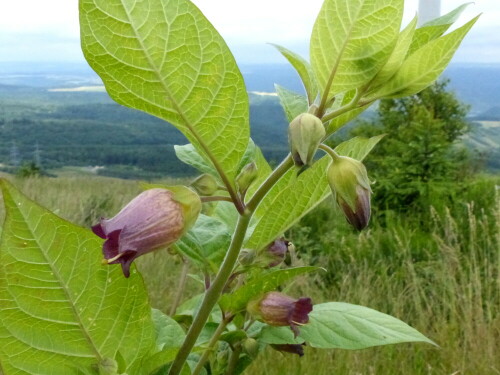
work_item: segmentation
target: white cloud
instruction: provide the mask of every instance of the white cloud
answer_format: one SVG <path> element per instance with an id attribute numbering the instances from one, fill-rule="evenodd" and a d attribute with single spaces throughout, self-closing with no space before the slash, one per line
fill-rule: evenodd
<path id="1" fill-rule="evenodd" d="M 192 0 L 200 8 L 228 42 L 241 62 L 266 62 L 283 61 L 265 43 L 272 42 L 295 48 L 306 54 L 309 37 L 315 19 L 323 0 L 254 0 L 250 1 L 238 0 Z M 78 0 L 0 0 L 0 61 L 31 60 L 80 60 L 82 55 L 79 51 Z M 484 13 L 478 22 L 467 37 L 458 55 L 460 60 L 475 61 L 500 62 L 500 33 L 494 31 L 500 18 L 500 3 L 496 0 L 477 0 L 475 4 L 470 5 L 458 23 L 462 24 L 480 12 Z M 418 0 L 406 0 L 405 23 L 409 21 L 418 9 Z M 441 0 L 442 14 L 447 12 L 462 4 L 465 0 Z"/>

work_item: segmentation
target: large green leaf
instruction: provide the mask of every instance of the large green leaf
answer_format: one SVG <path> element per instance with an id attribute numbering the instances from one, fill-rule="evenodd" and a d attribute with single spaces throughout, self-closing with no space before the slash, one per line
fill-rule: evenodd
<path id="1" fill-rule="evenodd" d="M 322 93 L 327 93 L 327 99 L 338 93 L 360 87 L 369 82 L 386 62 L 395 45 L 400 28 L 403 10 L 403 0 L 325 0 L 316 21 L 312 32 L 310 50 L 312 67 Z"/>
<path id="2" fill-rule="evenodd" d="M 308 104 L 312 104 L 316 99 L 318 95 L 318 88 L 314 74 L 310 65 L 306 60 L 299 55 L 279 45 L 273 44 L 278 50 L 290 63 L 296 70 L 300 77 L 304 86 L 307 95 L 308 101 L 307 99 Z"/>
<path id="3" fill-rule="evenodd" d="M 311 272 L 320 269 L 317 267 L 308 266 L 310 267 L 299 267 L 273 271 L 264 275 L 260 275 L 256 278 L 248 282 L 243 286 L 229 294 L 223 295 L 220 300 L 220 306 L 225 310 L 235 313 L 245 309 L 248 302 L 253 298 L 264 293 L 275 290 L 278 286 L 282 285 L 285 281 L 289 280 L 299 275 Z"/>
<path id="4" fill-rule="evenodd" d="M 213 271 L 217 271 L 218 267 L 222 261 L 231 240 L 231 235 L 226 225 L 219 219 L 200 214 L 194 227 L 189 230 L 176 244 L 178 250 L 200 265 L 211 267 Z"/>
<path id="5" fill-rule="evenodd" d="M 88 230 L 74 225 L 56 216 L 25 197 L 6 181 L 1 179 L 0 185 L 6 209 L 6 216 L 0 248 L 0 360 L 5 375 L 16 374 L 80 374 L 87 371 L 104 359 L 114 359 L 125 366 L 119 371 L 138 374 L 139 361 L 155 348 L 155 335 L 150 308 L 142 279 L 134 268 L 129 279 L 124 278 L 119 265 L 102 266 L 102 241 Z"/>
<path id="6" fill-rule="evenodd" d="M 373 80 L 370 85 L 371 88 L 375 88 L 385 83 L 395 74 L 402 64 L 406 57 L 411 44 L 417 23 L 417 17 L 415 16 L 414 18 L 400 34 L 395 47 L 386 63 Z"/>
<path id="7" fill-rule="evenodd" d="M 371 138 L 361 137 L 358 136 L 353 138 L 338 145 L 335 149 L 336 152 L 341 155 L 350 157 L 357 160 L 362 161 L 369 153 L 380 141 L 386 134 L 381 135 L 372 137 Z"/>
<path id="8" fill-rule="evenodd" d="M 326 169 L 330 161 L 329 157 L 324 157 L 314 163 L 313 166 L 298 176 L 295 168 L 290 169 L 269 191 L 258 207 L 254 215 L 252 223 L 255 227 L 252 234 L 244 246 L 253 249 L 260 249 L 267 245 L 289 228 L 330 194 L 330 189 L 326 177 Z"/>
<path id="9" fill-rule="evenodd" d="M 248 98 L 241 74 L 234 59 L 222 38 L 195 5 L 187 0 L 144 0 L 139 2 L 123 0 L 80 0 L 81 43 L 85 57 L 94 70 L 100 75 L 110 96 L 120 104 L 139 109 L 168 121 L 178 128 L 211 164 L 215 163 L 231 178 L 236 175 L 239 163 L 246 149 L 249 135 L 248 118 Z"/>
<path id="10" fill-rule="evenodd" d="M 443 35 L 450 27 L 453 23 L 457 21 L 459 17 L 465 9 L 465 8 L 472 3 L 467 3 L 460 6 L 448 13 L 442 16 L 428 22 L 423 25 L 416 30 L 413 36 L 411 44 L 408 50 L 408 55 L 410 55 L 417 50 L 429 42 Z"/>
<path id="11" fill-rule="evenodd" d="M 300 337 L 306 341 L 308 345 L 318 348 L 338 348 L 355 350 L 375 346 L 408 342 L 424 342 L 434 344 L 432 341 L 405 323 L 391 316 L 366 307 L 339 302 L 322 303 L 314 306 L 313 311 L 309 314 L 310 322 L 300 327 Z"/>
<path id="12" fill-rule="evenodd" d="M 298 94 L 279 85 L 275 83 L 275 88 L 284 111 L 288 122 L 292 122 L 297 116 L 308 111 L 308 105 L 307 98 L 302 95 Z"/>
<path id="13" fill-rule="evenodd" d="M 450 33 L 432 41 L 423 46 L 406 59 L 398 71 L 388 82 L 388 83 L 368 96 L 367 99 L 372 100 L 385 97 L 396 98 L 415 94 L 432 84 L 441 74 L 448 64 L 461 43 L 463 39 L 479 17 L 476 17 L 463 26 Z"/>

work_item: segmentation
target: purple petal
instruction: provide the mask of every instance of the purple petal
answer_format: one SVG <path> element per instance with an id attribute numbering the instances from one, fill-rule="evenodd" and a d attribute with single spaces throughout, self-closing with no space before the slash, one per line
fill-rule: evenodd
<path id="1" fill-rule="evenodd" d="M 101 223 L 99 223 L 91 227 L 92 230 L 94 234 L 95 234 L 98 236 L 103 239 L 106 239 L 107 237 L 102 227 Z"/>

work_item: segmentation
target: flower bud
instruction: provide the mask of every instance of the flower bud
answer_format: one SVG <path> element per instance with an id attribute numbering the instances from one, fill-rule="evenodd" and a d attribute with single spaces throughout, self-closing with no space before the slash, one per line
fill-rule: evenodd
<path id="1" fill-rule="evenodd" d="M 308 315 L 312 310 L 312 303 L 310 298 L 303 297 L 296 300 L 284 294 L 277 292 L 269 292 L 260 298 L 249 302 L 247 309 L 255 318 L 273 326 L 290 326 L 296 337 L 299 333 L 298 326 L 308 323 L 309 319 Z"/>
<path id="2" fill-rule="evenodd" d="M 103 252 L 106 264 L 120 263 L 125 277 L 129 277 L 131 263 L 139 256 L 157 249 L 169 246 L 179 239 L 194 223 L 201 209 L 201 202 L 198 196 L 191 190 L 183 186 L 173 186 L 168 189 L 156 188 L 147 190 L 140 194 L 130 202 L 114 217 L 110 219 L 101 219 L 99 224 L 92 227 L 93 233 L 106 240 L 103 245 Z"/>
<path id="3" fill-rule="evenodd" d="M 368 224 L 370 217 L 370 198 L 371 192 L 370 183 L 365 166 L 361 162 L 351 158 L 343 156 L 339 156 L 332 161 L 327 173 L 329 184 L 338 204 L 343 211 L 348 222 L 358 230 L 364 229 Z"/>
<path id="4" fill-rule="evenodd" d="M 215 178 L 208 174 L 203 174 L 191 182 L 190 186 L 196 190 L 200 195 L 206 196 L 210 196 L 216 193 L 218 189 L 218 184 Z"/>
<path id="5" fill-rule="evenodd" d="M 313 159 L 319 145 L 325 136 L 326 132 L 322 121 L 317 117 L 308 113 L 303 113 L 298 116 L 289 124 L 288 135 L 291 152 L 295 165 L 299 167 L 308 166 L 312 165 Z"/>
<path id="6" fill-rule="evenodd" d="M 258 172 L 256 164 L 253 162 L 244 166 L 239 174 L 236 178 L 236 184 L 240 193 L 244 195 L 248 189 L 258 176 Z"/>
<path id="7" fill-rule="evenodd" d="M 244 266 L 249 266 L 253 264 L 255 259 L 255 251 L 252 249 L 242 249 L 240 252 L 239 257 L 238 259 L 240 264 Z"/>
<path id="8" fill-rule="evenodd" d="M 285 259 L 288 251 L 293 245 L 290 241 L 283 239 L 285 238 L 281 238 L 274 241 L 270 244 L 267 247 L 266 255 L 270 262 L 267 266 L 270 267 L 274 267 L 282 263 Z"/>
<path id="9" fill-rule="evenodd" d="M 242 343 L 242 347 L 244 352 L 252 358 L 256 358 L 259 352 L 259 344 L 257 340 L 253 338 L 246 338 Z"/>
<path id="10" fill-rule="evenodd" d="M 272 348 L 281 352 L 285 352 L 293 354 L 298 354 L 301 358 L 304 354 L 303 346 L 305 346 L 305 343 L 301 344 L 271 344 Z"/>

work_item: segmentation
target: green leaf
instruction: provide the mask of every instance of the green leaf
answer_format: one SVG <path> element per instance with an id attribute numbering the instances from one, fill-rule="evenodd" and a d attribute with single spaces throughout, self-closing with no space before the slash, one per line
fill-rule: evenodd
<path id="1" fill-rule="evenodd" d="M 318 348 L 337 348 L 353 350 L 376 346 L 408 342 L 425 342 L 435 345 L 435 343 L 405 323 L 391 316 L 366 307 L 339 302 L 331 302 L 314 305 L 313 310 L 309 315 L 310 321 L 300 328 L 300 335 L 310 346 Z"/>
<path id="2" fill-rule="evenodd" d="M 191 166 L 195 168 L 200 172 L 209 174 L 219 179 L 220 177 L 217 172 L 215 168 L 204 159 L 197 150 L 192 144 L 188 144 L 184 145 L 174 145 L 174 150 L 177 158 L 186 164 Z"/>
<path id="3" fill-rule="evenodd" d="M 275 83 L 275 88 L 288 121 L 289 123 L 293 120 L 299 115 L 308 111 L 308 105 L 306 97 L 289 90 Z"/>
<path id="4" fill-rule="evenodd" d="M 264 325 L 261 330 L 258 336 L 258 340 L 267 344 L 301 344 L 305 341 L 300 336 L 295 339 L 294 334 L 290 327 L 275 327 L 267 325 Z"/>
<path id="5" fill-rule="evenodd" d="M 180 348 L 184 340 L 185 333 L 181 326 L 173 319 L 159 310 L 155 309 L 152 309 L 152 318 L 155 326 L 156 334 L 156 342 L 158 350 L 162 350 L 167 347 Z"/>
<path id="6" fill-rule="evenodd" d="M 333 134 L 334 132 L 353 119 L 369 107 L 368 105 L 362 107 L 353 109 L 340 115 L 335 117 L 330 121 L 328 122 L 326 130 L 328 135 Z M 327 113 L 335 111 L 342 107 L 347 105 L 353 100 L 356 95 L 356 90 L 351 90 L 344 93 L 339 94 L 335 97 L 335 101 L 329 109 Z"/>
<path id="7" fill-rule="evenodd" d="M 406 59 L 398 71 L 388 83 L 366 97 L 369 101 L 384 97 L 391 98 L 395 98 L 412 95 L 419 92 L 434 82 L 441 74 L 448 64 L 467 33 L 477 20 L 479 15 L 463 26 L 448 34 L 430 42 L 418 50 Z"/>
<path id="8" fill-rule="evenodd" d="M 319 92 L 315 77 L 311 67 L 309 63 L 303 58 L 299 55 L 281 46 L 275 44 L 271 44 L 285 57 L 296 70 L 300 77 L 306 91 L 308 100 L 306 101 L 309 105 L 313 103 L 316 99 Z"/>
<path id="9" fill-rule="evenodd" d="M 124 364 L 119 372 L 139 373 L 138 365 L 144 356 L 155 349 L 155 336 L 150 307 L 142 279 L 134 268 L 129 279 L 124 278 L 118 265 L 102 266 L 102 241 L 88 230 L 74 225 L 56 216 L 25 197 L 8 182 L 1 180 L 0 185 L 6 210 L 6 216 L 0 250 L 0 360 L 5 375 L 14 374 L 80 374 L 91 369 L 105 358 L 113 359 Z"/>
<path id="10" fill-rule="evenodd" d="M 86 59 L 102 79 L 110 96 L 120 104 L 147 112 L 172 123 L 184 134 L 206 160 L 226 173 L 231 181 L 236 175 L 239 163 L 246 149 L 249 136 L 249 119 L 248 98 L 243 79 L 234 59 L 222 38 L 196 6 L 188 0 L 146 0 L 139 2 L 119 0 L 80 0 L 81 45 Z"/>
<path id="11" fill-rule="evenodd" d="M 231 240 L 231 235 L 227 227 L 223 222 L 216 218 L 200 214 L 195 226 L 191 229 L 176 243 L 177 249 L 192 260 L 202 266 L 207 266 L 211 267 L 213 271 L 217 271 L 218 267 L 222 261 Z"/>
<path id="12" fill-rule="evenodd" d="M 371 88 L 375 88 L 386 83 L 398 70 L 404 61 L 410 47 L 417 23 L 418 20 L 416 16 L 414 18 L 400 34 L 395 47 L 385 65 L 376 76 L 370 85 Z"/>
<path id="13" fill-rule="evenodd" d="M 386 134 L 381 135 L 368 138 L 358 136 L 353 138 L 338 145 L 335 149 L 337 153 L 343 156 L 347 156 L 357 160 L 362 161 L 369 153 L 378 143 Z"/>
<path id="14" fill-rule="evenodd" d="M 322 94 L 327 96 L 322 100 L 326 100 L 338 93 L 360 87 L 367 83 L 373 78 L 386 62 L 394 47 L 400 28 L 403 11 L 403 0 L 325 0 L 316 21 L 312 32 L 310 50 L 312 68 L 318 81 Z"/>
<path id="15" fill-rule="evenodd" d="M 222 296 L 219 303 L 223 310 L 236 313 L 245 309 L 247 304 L 251 299 L 269 291 L 272 291 L 285 282 L 299 275 L 318 270 L 320 268 L 308 266 L 310 267 L 299 267 L 273 271 L 248 282 L 243 286 L 234 291 L 230 294 L 226 294 Z"/>
<path id="16" fill-rule="evenodd" d="M 452 11 L 442 16 L 428 22 L 423 25 L 415 31 L 411 44 L 408 50 L 408 56 L 416 51 L 429 42 L 443 35 L 453 23 L 457 21 L 459 17 L 465 9 L 465 8 L 472 3 L 467 3 L 458 7 Z"/>
<path id="17" fill-rule="evenodd" d="M 326 177 L 326 169 L 330 161 L 328 157 L 324 157 L 314 163 L 313 166 L 298 176 L 295 168 L 290 169 L 270 190 L 257 208 L 251 223 L 255 228 L 252 234 L 243 247 L 259 250 L 274 240 L 299 220 L 304 215 L 311 210 L 331 193 Z"/>

